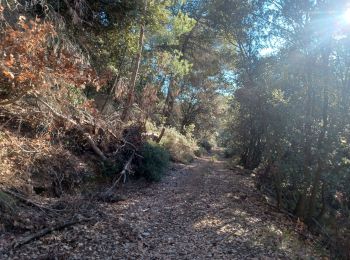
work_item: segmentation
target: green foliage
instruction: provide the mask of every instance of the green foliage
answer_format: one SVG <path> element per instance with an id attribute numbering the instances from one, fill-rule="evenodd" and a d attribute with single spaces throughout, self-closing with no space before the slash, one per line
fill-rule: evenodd
<path id="1" fill-rule="evenodd" d="M 206 149 L 202 147 L 199 147 L 198 149 L 194 151 L 194 154 L 198 157 L 200 157 L 208 155 L 208 153 Z"/>
<path id="2" fill-rule="evenodd" d="M 2 212 L 6 212 L 13 211 L 16 205 L 16 204 L 15 200 L 4 192 L 0 190 L 0 209 Z"/>
<path id="3" fill-rule="evenodd" d="M 67 95 L 67 97 L 70 103 L 74 106 L 78 106 L 82 104 L 86 101 L 86 97 L 83 90 L 71 85 L 67 85 L 66 87 L 68 92 Z"/>
<path id="4" fill-rule="evenodd" d="M 172 22 L 173 26 L 172 30 L 171 30 L 174 35 L 179 36 L 177 35 L 182 35 L 188 33 L 192 30 L 196 23 L 196 21 L 188 16 L 187 14 L 180 11 L 174 18 L 173 16 Z"/>
<path id="5" fill-rule="evenodd" d="M 157 57 L 158 69 L 164 70 L 164 72 L 169 73 L 173 75 L 181 78 L 188 74 L 191 70 L 192 66 L 192 64 L 190 64 L 188 60 L 184 59 L 182 53 L 176 50 L 172 52 L 166 51 L 157 54 L 156 59 Z"/>
<path id="6" fill-rule="evenodd" d="M 169 153 L 161 146 L 155 143 L 151 142 L 146 142 L 143 146 L 141 150 L 141 154 L 143 158 L 141 159 L 141 163 L 137 170 L 138 175 L 145 177 L 149 181 L 156 181 L 156 182 L 160 181 L 169 165 Z"/>
<path id="7" fill-rule="evenodd" d="M 349 233 L 349 194 L 345 184 L 349 179 L 349 118 L 350 105 L 349 78 L 350 37 L 349 32 L 319 22 L 327 19 L 327 24 L 339 23 L 341 19 L 335 15 L 325 15 L 325 12 L 339 13 L 346 6 L 345 2 L 325 1 L 289 1 L 281 0 L 275 13 L 262 11 L 265 16 L 280 22 L 281 27 L 270 34 L 272 42 L 280 42 L 280 46 L 269 45 L 274 51 L 270 56 L 261 55 L 261 44 L 266 44 L 266 39 L 257 37 L 259 33 L 258 27 L 264 26 L 263 22 L 259 25 L 253 25 L 248 29 L 243 29 L 242 34 L 250 37 L 237 38 L 244 42 L 237 56 L 238 71 L 236 81 L 238 88 L 231 103 L 230 119 L 224 137 L 226 144 L 240 154 L 241 164 L 248 169 L 265 169 L 260 181 L 265 181 L 276 194 L 277 205 L 286 208 L 313 227 L 320 230 L 320 224 L 328 227 L 327 233 L 333 235 L 338 232 Z M 236 34 L 230 27 L 236 24 L 230 23 L 224 28 Z M 343 241 L 349 241 L 349 236 L 344 235 Z M 341 238 L 336 247 L 340 251 Z M 264 25 L 269 28 L 273 31 L 269 24 Z M 306 22 L 302 17 L 309 17 Z M 335 39 L 337 34 L 342 39 Z M 226 15 L 225 20 L 232 18 Z M 328 223 L 333 218 L 333 224 Z M 316 11 L 319 15 L 313 15 Z M 290 34 L 286 35 L 287 30 Z"/>
<path id="8" fill-rule="evenodd" d="M 169 151 L 171 159 L 176 162 L 186 163 L 190 163 L 195 157 L 195 153 L 199 148 L 197 144 L 195 139 L 189 134 L 185 136 L 179 132 L 179 131 L 172 127 L 165 127 L 164 135 L 160 142 L 161 145 Z M 154 133 L 159 136 L 161 130 L 154 125 L 150 122 L 147 122 L 146 127 L 147 131 Z"/>
<path id="9" fill-rule="evenodd" d="M 201 141 L 200 141 L 199 145 L 203 148 L 208 152 L 210 152 L 212 150 L 213 146 L 214 145 L 207 140 L 203 140 Z"/>
<path id="10" fill-rule="evenodd" d="M 188 163 L 192 162 L 195 157 L 194 151 L 198 150 L 198 146 L 196 142 L 193 138 L 189 137 L 187 137 L 178 132 L 175 128 L 166 128 L 165 133 L 161 141 L 161 144 L 170 152 L 171 158 L 174 162 Z"/>
<path id="11" fill-rule="evenodd" d="M 121 163 L 117 163 L 117 164 L 111 161 L 108 161 L 101 163 L 101 172 L 103 176 L 108 177 L 112 177 L 121 172 L 123 167 Z"/>
<path id="12" fill-rule="evenodd" d="M 191 18 L 186 14 L 180 11 L 177 15 L 173 15 L 169 10 L 170 5 L 169 3 L 166 5 L 158 5 L 152 9 L 153 12 L 152 17 L 154 17 L 153 22 L 149 24 L 152 34 L 152 38 L 153 42 L 157 42 L 163 44 L 172 45 L 176 45 L 180 44 L 181 35 L 182 36 L 188 33 L 192 30 L 195 25 L 195 20 Z"/>
<path id="13" fill-rule="evenodd" d="M 195 131 L 196 126 L 194 125 L 196 124 L 191 124 L 189 125 L 183 127 L 183 128 L 185 135 L 187 138 L 191 138 L 193 139 Z"/>
<path id="14" fill-rule="evenodd" d="M 218 91 L 215 84 L 207 82 L 205 82 L 206 85 L 193 88 L 185 88 L 180 96 L 181 100 L 181 133 L 190 134 L 201 142 L 206 142 L 212 146 L 214 146 L 217 142 L 218 137 L 224 125 L 225 114 L 227 110 L 227 99 L 217 93 Z"/>

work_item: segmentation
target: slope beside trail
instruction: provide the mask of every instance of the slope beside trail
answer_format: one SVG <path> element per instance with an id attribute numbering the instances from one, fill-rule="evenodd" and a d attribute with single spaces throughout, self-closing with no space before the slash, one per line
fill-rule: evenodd
<path id="1" fill-rule="evenodd" d="M 229 170 L 225 161 L 206 157 L 195 160 L 190 166 L 176 165 L 160 183 L 150 184 L 139 182 L 128 185 L 121 190 L 125 199 L 117 203 L 98 203 L 103 212 L 97 220 L 91 223 L 79 224 L 63 230 L 54 232 L 11 252 L 7 257 L 13 259 L 310 259 L 321 258 L 315 253 L 313 244 L 308 238 L 299 234 L 296 225 L 291 219 L 267 205 L 262 196 L 255 188 L 250 174 L 239 169 Z"/>

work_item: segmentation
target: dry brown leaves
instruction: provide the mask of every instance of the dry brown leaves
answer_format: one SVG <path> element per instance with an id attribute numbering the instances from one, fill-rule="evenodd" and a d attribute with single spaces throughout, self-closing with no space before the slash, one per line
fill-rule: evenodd
<path id="1" fill-rule="evenodd" d="M 174 170 L 159 184 L 147 184 L 143 182 L 132 183 L 122 190 L 127 199 L 115 204 L 102 203 L 98 204 L 103 213 L 94 224 L 74 226 L 70 229 L 49 235 L 18 250 L 6 254 L 11 259 L 33 258 L 44 257 L 65 257 L 71 259 L 299 259 L 322 258 L 327 259 L 327 255 L 322 255 L 324 251 L 317 251 L 314 237 L 301 238 L 298 232 L 299 224 L 281 213 L 277 212 L 266 204 L 261 195 L 255 190 L 253 181 L 249 174 L 241 173 L 238 169 L 233 172 L 227 169 L 223 162 L 211 160 L 207 158 L 198 160 L 193 165 L 186 167 L 175 165 Z"/>
<path id="2" fill-rule="evenodd" d="M 6 104 L 16 97 L 21 96 L 31 90 L 35 90 L 46 89 L 51 86 L 62 83 L 69 84 L 79 87 L 92 82 L 98 87 L 100 82 L 94 70 L 74 50 L 70 50 L 66 48 L 59 48 L 53 44 L 54 40 L 59 37 L 52 23 L 38 19 L 32 20 L 28 20 L 25 16 L 20 16 L 16 27 L 5 26 L 0 33 L 0 39 L 2 43 L 0 46 L 0 75 L 2 75 L 0 83 L 7 87 L 11 94 L 7 101 L 1 101 L 0 104 Z M 0 12 L 5 9 L 1 6 Z M 60 51 L 56 52 L 57 48 Z"/>

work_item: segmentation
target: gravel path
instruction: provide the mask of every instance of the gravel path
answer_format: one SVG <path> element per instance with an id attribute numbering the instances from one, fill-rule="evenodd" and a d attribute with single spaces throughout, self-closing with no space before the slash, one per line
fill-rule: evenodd
<path id="1" fill-rule="evenodd" d="M 175 165 L 162 182 L 154 184 L 147 184 L 141 181 L 125 186 L 121 192 L 125 195 L 125 200 L 117 203 L 98 203 L 98 207 L 101 213 L 98 219 L 92 223 L 80 224 L 64 230 L 55 232 L 9 253 L 2 257 L 12 259 L 303 259 L 320 258 L 314 251 L 314 247 L 307 235 L 301 238 L 296 225 L 292 220 L 267 205 L 261 195 L 256 190 L 250 175 L 238 169 L 234 170 L 228 170 L 225 161 L 218 161 L 208 157 L 198 159 L 190 166 Z"/>

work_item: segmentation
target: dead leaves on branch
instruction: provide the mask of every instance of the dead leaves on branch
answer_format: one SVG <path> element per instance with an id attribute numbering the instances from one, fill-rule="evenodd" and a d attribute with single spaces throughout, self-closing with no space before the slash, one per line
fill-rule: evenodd
<path id="1" fill-rule="evenodd" d="M 43 22 L 39 19 L 29 20 L 24 16 L 20 16 L 16 27 L 6 26 L 0 33 L 0 38 L 2 43 L 0 47 L 0 76 L 1 74 L 0 84 L 6 87 L 9 91 L 6 103 L 11 100 L 32 90 L 46 89 L 55 84 L 63 83 L 72 85 L 76 87 L 82 87 L 91 82 L 98 87 L 100 82 L 93 68 L 88 64 L 76 53 L 67 49 L 60 49 L 59 53 L 55 53 L 55 46 L 50 46 L 49 42 L 55 42 L 51 40 L 59 37 L 52 23 L 48 22 Z M 0 12 L 4 9 L 0 6 Z"/>

